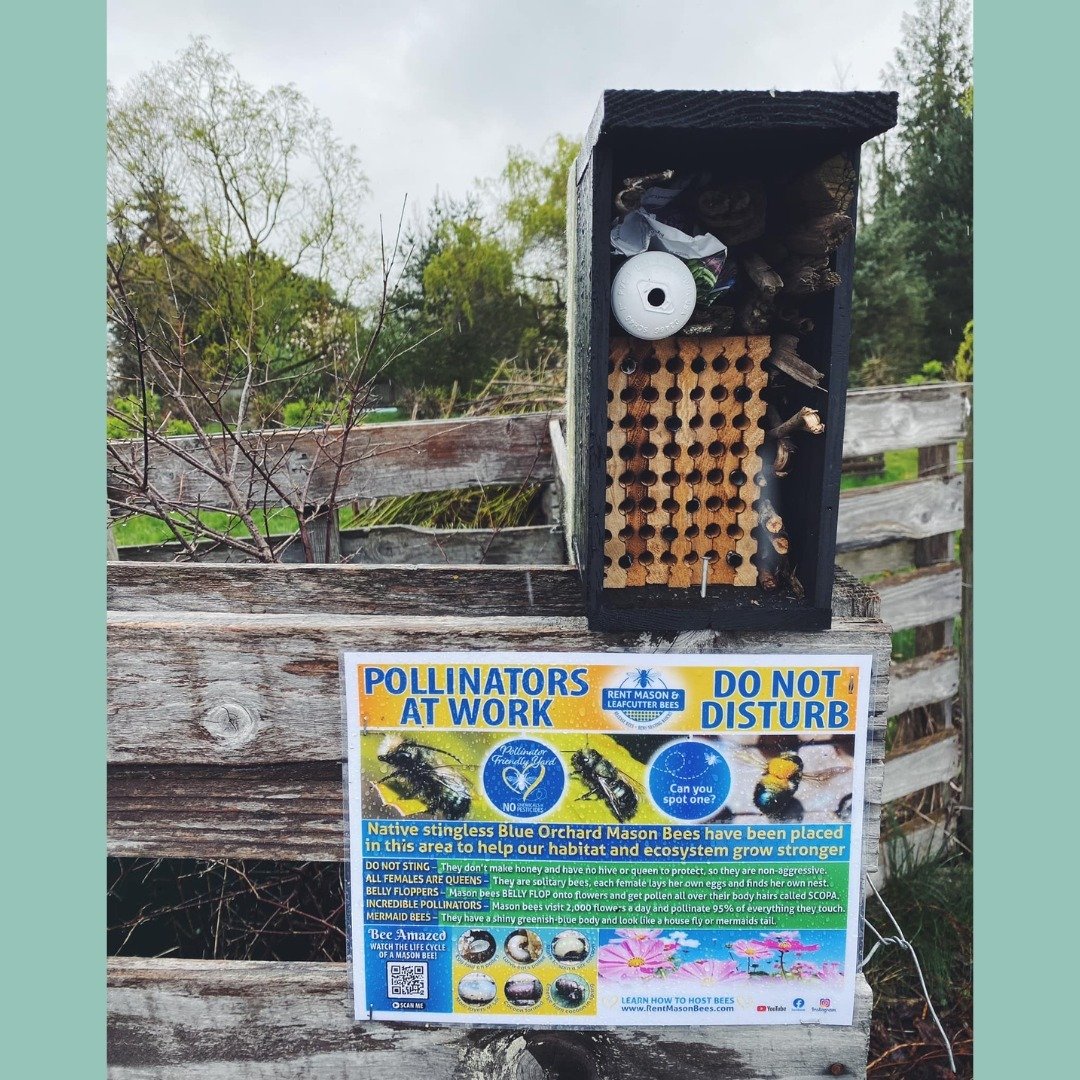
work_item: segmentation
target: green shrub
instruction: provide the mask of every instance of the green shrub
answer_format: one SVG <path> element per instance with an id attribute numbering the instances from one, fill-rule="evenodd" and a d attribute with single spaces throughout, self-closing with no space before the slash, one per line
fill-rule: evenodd
<path id="1" fill-rule="evenodd" d="M 283 422 L 286 428 L 300 428 L 344 422 L 346 403 L 317 400 L 306 401 L 301 399 L 284 405 L 282 412 Z"/>
<path id="2" fill-rule="evenodd" d="M 940 361 L 932 360 L 923 364 L 919 373 L 908 376 L 904 382 L 908 385 L 920 385 L 945 381 L 946 374 L 944 365 Z"/>

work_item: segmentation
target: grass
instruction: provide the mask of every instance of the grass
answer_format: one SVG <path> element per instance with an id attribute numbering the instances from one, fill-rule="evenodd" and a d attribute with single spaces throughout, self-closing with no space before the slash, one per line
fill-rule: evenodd
<path id="1" fill-rule="evenodd" d="M 394 524 L 438 528 L 482 528 L 495 529 L 512 527 L 528 523 L 532 516 L 539 490 L 538 486 L 525 484 L 520 486 L 497 486 L 486 488 L 422 493 L 376 500 L 356 511 L 342 511 L 341 528 L 355 528 Z"/>
<path id="2" fill-rule="evenodd" d="M 972 985 L 972 866 L 967 858 L 947 852 L 918 862 L 908 852 L 894 849 L 891 853 L 894 875 L 880 893 L 918 955 L 933 1004 L 952 1043 L 960 1077 L 971 1077 Z M 869 1076 L 881 1080 L 917 1080 L 949 1076 L 946 1053 L 939 1034 L 930 1017 L 910 953 L 897 946 L 881 946 L 864 970 L 874 994 Z M 866 903 L 866 918 L 883 936 L 895 936 L 895 930 L 878 900 L 872 896 Z M 866 951 L 877 938 L 868 930 L 866 934 Z"/>
<path id="3" fill-rule="evenodd" d="M 885 465 L 884 472 L 877 476 L 843 476 L 841 480 L 841 490 L 855 489 L 914 479 L 918 477 L 918 449 L 907 449 L 896 451 L 885 451 L 884 456 Z"/>
<path id="4" fill-rule="evenodd" d="M 114 534 L 118 546 L 139 546 L 161 544 L 175 539 L 169 526 L 161 520 L 145 515 L 134 515 L 117 520 L 114 525 Z M 294 512 L 286 508 L 278 508 L 266 512 L 259 510 L 252 511 L 252 518 L 264 535 L 285 534 L 295 530 L 297 519 Z M 247 536 L 251 533 L 236 515 L 217 511 L 203 511 L 199 516 L 207 527 L 234 536 Z"/>
<path id="5" fill-rule="evenodd" d="M 533 518 L 539 491 L 538 486 L 528 484 L 424 493 L 374 500 L 357 507 L 344 507 L 339 510 L 339 528 L 351 529 L 393 524 L 438 528 L 500 529 L 526 524 Z M 175 539 L 166 522 L 146 515 L 133 515 L 115 522 L 114 533 L 118 546 L 139 546 L 161 544 Z M 264 535 L 287 535 L 297 529 L 297 517 L 291 509 L 279 508 L 266 512 L 253 510 L 252 517 Z M 199 516 L 208 528 L 235 536 L 247 536 L 251 533 L 235 515 L 216 511 L 204 511 Z"/>

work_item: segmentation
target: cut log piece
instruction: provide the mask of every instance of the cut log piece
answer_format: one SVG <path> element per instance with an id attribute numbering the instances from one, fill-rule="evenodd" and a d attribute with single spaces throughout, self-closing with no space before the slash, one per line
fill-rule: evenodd
<path id="1" fill-rule="evenodd" d="M 825 375 L 801 359 L 797 354 L 798 339 L 793 335 L 774 335 L 772 351 L 768 361 L 769 365 L 808 387 L 818 388 Z"/>
<path id="2" fill-rule="evenodd" d="M 815 435 L 820 435 L 824 433 L 825 427 L 818 412 L 812 408 L 803 406 L 793 416 L 771 428 L 768 433 L 770 437 L 777 439 L 802 431 Z"/>
<path id="3" fill-rule="evenodd" d="M 624 187 L 617 195 L 615 201 L 616 208 L 623 214 L 640 208 L 643 194 L 649 187 L 658 185 L 670 180 L 674 177 L 674 170 L 669 169 L 641 176 L 626 178 L 623 183 Z"/>
<path id="4" fill-rule="evenodd" d="M 829 213 L 805 220 L 793 228 L 784 238 L 784 244 L 792 252 L 797 254 L 822 255 L 836 251 L 854 231 L 854 224 L 848 215 L 840 213 Z"/>
<path id="5" fill-rule="evenodd" d="M 773 311 L 774 321 L 786 330 L 801 336 L 808 335 L 813 331 L 815 324 L 813 319 L 801 312 L 792 300 L 780 298 L 775 305 Z"/>
<path id="6" fill-rule="evenodd" d="M 755 292 L 741 304 L 738 312 L 740 327 L 745 333 L 755 335 L 766 333 L 770 326 L 772 310 L 772 303 L 770 298 L 764 294 Z"/>
<path id="7" fill-rule="evenodd" d="M 793 456 L 796 450 L 796 445 L 791 438 L 782 438 L 777 441 L 777 447 L 774 462 L 774 475 L 779 478 L 783 478 L 789 475 Z"/>
<path id="8" fill-rule="evenodd" d="M 838 154 L 813 169 L 795 178 L 783 191 L 782 199 L 786 210 L 792 220 L 833 212 L 848 213 L 854 199 L 857 183 L 857 174 L 852 162 L 846 155 Z"/>
<path id="9" fill-rule="evenodd" d="M 761 255 L 751 252 L 742 257 L 741 264 L 743 269 L 758 291 L 767 297 L 775 296 L 783 287 L 783 280 Z"/>
<path id="10" fill-rule="evenodd" d="M 838 286 L 841 281 L 840 275 L 828 267 L 827 259 L 820 256 L 792 256 L 779 267 L 779 271 L 785 283 L 784 293 L 791 295 L 807 295 L 830 291 Z"/>
<path id="11" fill-rule="evenodd" d="M 758 181 L 734 181 L 727 184 L 708 187 L 701 191 L 696 200 L 697 211 L 702 224 L 729 247 L 756 239 L 764 233 L 766 200 L 763 186 Z"/>

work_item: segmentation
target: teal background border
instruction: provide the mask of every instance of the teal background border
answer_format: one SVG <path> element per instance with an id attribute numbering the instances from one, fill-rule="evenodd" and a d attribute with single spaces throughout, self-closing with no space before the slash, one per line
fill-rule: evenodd
<path id="1" fill-rule="evenodd" d="M 1078 722 L 1072 498 L 1078 449 L 1069 414 L 1075 409 L 1078 357 L 1074 313 L 1080 306 L 1076 267 L 1078 15 L 1067 5 L 976 0 L 976 303 L 978 351 L 976 507 L 977 929 L 976 1062 L 980 1078 L 1065 1074 L 1074 1059 L 1076 891 L 1075 803 L 1080 757 Z M 8 498 L 4 537 L 5 669 L 22 678 L 4 708 L 4 972 L 8 975 L 3 1062 L 19 1076 L 104 1074 L 104 530 L 82 527 L 105 512 L 102 468 L 105 4 L 69 0 L 6 11 L 2 84 L 5 117 L 0 236 Z"/>
<path id="2" fill-rule="evenodd" d="M 981 1079 L 1067 1075 L 1075 1069 L 1077 881 L 1076 792 L 1080 768 L 1076 596 L 1073 543 L 1077 440 L 1070 419 L 1076 401 L 1080 353 L 1073 328 L 1080 305 L 1075 259 L 1077 203 L 1078 16 L 1075 6 L 975 0 L 976 310 L 975 598 L 976 750 L 975 785 L 976 917 L 975 1075 Z"/>
<path id="3" fill-rule="evenodd" d="M 4 690 L 1 790 L 3 794 L 2 922 L 5 1032 L 0 1058 L 8 1075 L 81 1078 L 105 1075 L 105 1058 L 104 483 L 102 464 L 104 327 L 103 304 L 105 61 L 105 4 L 87 1 L 15 5 L 4 10 L 2 39 L 3 165 L 0 174 L 0 273 L 5 471 L 3 630 Z"/>

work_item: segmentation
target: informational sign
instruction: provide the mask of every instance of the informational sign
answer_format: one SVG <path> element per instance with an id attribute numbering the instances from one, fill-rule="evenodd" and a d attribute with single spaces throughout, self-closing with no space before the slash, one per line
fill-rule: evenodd
<path id="1" fill-rule="evenodd" d="M 852 1022 L 860 905 L 863 788 L 870 656 L 743 656 L 483 653 L 383 654 L 346 653 L 342 660 L 348 741 L 351 959 L 356 1019 L 580 1026 Z"/>

